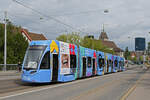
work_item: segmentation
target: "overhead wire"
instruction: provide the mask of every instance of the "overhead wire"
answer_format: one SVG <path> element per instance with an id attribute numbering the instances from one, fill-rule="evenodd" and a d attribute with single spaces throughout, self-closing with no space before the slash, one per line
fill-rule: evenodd
<path id="1" fill-rule="evenodd" d="M 40 12 L 40 11 L 37 10 L 32 8 L 32 7 L 26 5 L 16 0 L 11 0 L 13 1 L 20 5 L 22 5 L 22 6 L 31 10 L 34 12 L 35 12 L 40 15 L 49 19 L 51 19 L 61 24 L 63 24 L 63 25 L 75 30 L 77 30 L 77 29 L 68 24 L 65 23 L 53 17 Z M 83 31 L 79 30 L 77 31 L 81 32 Z"/>
<path id="2" fill-rule="evenodd" d="M 30 22 L 34 23 L 35 24 L 41 24 L 43 21 L 42 20 L 38 21 L 32 20 Z M 19 15 L 17 15 L 10 13 L 9 12 L 9 16 L 13 17 L 17 17 Z M 36 29 L 35 28 L 36 27 L 32 27 L 31 25 L 27 26 L 32 28 Z M 36 28 L 37 29 L 38 29 L 40 28 Z M 11 18 L 10 19 L 11 21 Z M 44 21 L 45 23 L 45 20 Z M 62 31 L 61 30 L 61 32 L 62 32 Z"/>
<path id="3" fill-rule="evenodd" d="M 87 14 L 101 11 L 100 9 L 98 10 L 92 10 L 79 12 L 72 12 L 60 14 L 55 14 L 50 16 L 57 16 L 55 17 L 60 16 L 68 16 L 69 15 L 70 16 L 83 14 Z"/>
<path id="4" fill-rule="evenodd" d="M 68 16 L 69 15 L 70 16 L 82 14 L 87 14 L 97 12 L 103 11 L 104 12 L 109 10 L 107 9 L 91 9 L 89 10 L 77 12 L 68 12 L 62 13 L 58 12 L 59 14 L 52 14 L 48 16 L 51 16 L 55 17 L 64 16 Z M 30 5 L 30 4 L 26 2 L 25 1 L 26 5 Z M 57 13 L 57 12 L 53 12 L 53 13 Z M 19 14 L 23 14 L 25 13 L 21 13 Z M 18 0 L 14 0 L 16 1 Z M 31 14 L 30 16 L 32 16 Z"/>

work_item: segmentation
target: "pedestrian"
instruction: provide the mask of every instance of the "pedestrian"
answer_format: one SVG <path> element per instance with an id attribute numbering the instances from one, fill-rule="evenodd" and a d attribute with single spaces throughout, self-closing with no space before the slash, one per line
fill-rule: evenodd
<path id="1" fill-rule="evenodd" d="M 21 67 L 22 65 L 20 61 L 18 63 L 18 71 L 21 72 Z"/>

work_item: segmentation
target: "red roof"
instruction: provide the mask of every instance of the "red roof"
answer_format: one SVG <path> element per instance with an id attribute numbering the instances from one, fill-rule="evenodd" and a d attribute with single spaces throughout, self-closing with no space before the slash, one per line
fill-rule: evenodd
<path id="1" fill-rule="evenodd" d="M 35 40 L 47 40 L 47 39 L 43 34 L 39 34 L 30 32 L 29 33 L 27 29 L 22 29 L 21 33 L 22 31 L 30 41 Z"/>

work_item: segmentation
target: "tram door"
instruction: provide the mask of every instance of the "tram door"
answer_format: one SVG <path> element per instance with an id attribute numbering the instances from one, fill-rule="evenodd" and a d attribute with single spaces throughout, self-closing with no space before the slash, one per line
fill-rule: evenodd
<path id="1" fill-rule="evenodd" d="M 105 72 L 109 72 L 109 61 L 107 59 L 107 71 Z"/>
<path id="2" fill-rule="evenodd" d="M 113 61 L 111 61 L 111 72 L 113 72 Z"/>
<path id="3" fill-rule="evenodd" d="M 83 77 L 87 76 L 86 75 L 86 59 L 87 58 L 83 57 Z"/>
<path id="4" fill-rule="evenodd" d="M 93 65 L 92 74 L 95 75 L 95 59 L 93 59 Z"/>
<path id="5" fill-rule="evenodd" d="M 52 81 L 55 82 L 57 81 L 58 77 L 58 54 L 53 54 L 53 63 L 52 76 Z"/>

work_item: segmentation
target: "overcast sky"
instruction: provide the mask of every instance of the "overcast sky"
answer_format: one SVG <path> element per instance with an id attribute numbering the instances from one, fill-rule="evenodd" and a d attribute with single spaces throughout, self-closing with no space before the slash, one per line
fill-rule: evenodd
<path id="1" fill-rule="evenodd" d="M 128 46 L 130 50 L 134 50 L 134 38 L 137 37 L 145 37 L 147 42 L 150 41 L 150 15 L 149 11 L 150 7 L 150 1 L 148 0 L 17 0 L 22 3 L 26 6 L 30 7 L 35 10 L 43 14 L 40 14 L 42 15 L 36 13 L 36 12 L 23 6 L 16 3 L 11 0 L 0 0 L 0 19 L 1 23 L 4 18 L 4 11 L 8 11 L 8 18 L 16 25 L 20 25 L 23 27 L 28 29 L 29 31 L 38 33 L 42 33 L 49 39 L 54 39 L 61 34 L 65 32 L 74 32 L 80 30 L 82 31 L 81 35 L 83 36 L 87 34 L 91 34 L 95 36 L 95 38 L 98 38 L 102 29 L 102 24 L 106 25 L 105 26 L 105 31 L 106 31 L 109 38 L 114 41 L 119 47 L 123 49 L 127 46 Z M 109 12 L 107 14 L 103 11 L 108 8 Z M 60 21 L 60 22 L 53 20 L 53 18 L 54 18 Z M 71 29 L 70 26 L 74 28 L 75 29 Z"/>

